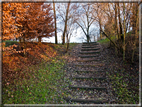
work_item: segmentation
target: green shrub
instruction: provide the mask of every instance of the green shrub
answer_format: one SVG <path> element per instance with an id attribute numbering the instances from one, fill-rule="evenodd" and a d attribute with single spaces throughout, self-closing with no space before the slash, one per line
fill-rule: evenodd
<path id="1" fill-rule="evenodd" d="M 5 42 L 5 47 L 7 47 L 11 45 L 15 45 L 14 44 L 18 45 L 18 42 L 17 41 L 16 41 L 7 40 L 2 42 Z"/>

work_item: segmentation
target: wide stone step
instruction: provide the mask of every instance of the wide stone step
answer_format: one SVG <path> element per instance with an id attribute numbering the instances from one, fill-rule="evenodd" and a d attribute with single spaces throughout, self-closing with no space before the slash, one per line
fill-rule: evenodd
<path id="1" fill-rule="evenodd" d="M 92 70 L 76 70 L 73 72 L 107 72 L 105 71 L 101 71 L 103 70 L 98 71 Z"/>
<path id="2" fill-rule="evenodd" d="M 109 100 L 103 100 L 105 99 L 100 100 L 96 99 L 97 100 L 87 99 L 75 99 L 68 97 L 64 97 L 64 99 L 68 102 L 73 102 L 86 103 L 90 103 L 101 104 L 109 102 L 107 101 Z"/>
<path id="3" fill-rule="evenodd" d="M 99 48 L 90 48 L 86 49 L 81 49 L 81 51 L 95 51 L 101 49 Z"/>
<path id="4" fill-rule="evenodd" d="M 92 90 L 96 89 L 97 90 L 106 90 L 106 87 L 95 87 L 83 86 L 74 86 L 70 85 L 69 88 L 75 89 L 79 89 Z"/>
<path id="5" fill-rule="evenodd" d="M 80 62 L 84 62 L 97 61 L 101 61 L 98 59 L 79 59 L 76 61 Z"/>
<path id="6" fill-rule="evenodd" d="M 85 77 L 75 76 L 71 78 L 76 79 L 94 79 L 105 80 L 107 78 L 105 77 Z"/>
<path id="7" fill-rule="evenodd" d="M 79 52 L 79 54 L 97 54 L 101 52 L 99 51 L 95 51 L 89 52 L 85 51 L 87 52 Z"/>
<path id="8" fill-rule="evenodd" d="M 97 47 L 95 46 L 82 46 L 82 48 L 87 48 L 85 49 Z"/>
<path id="9" fill-rule="evenodd" d="M 78 57 L 83 58 L 89 58 L 98 57 L 100 55 L 81 55 Z"/>
<path id="10" fill-rule="evenodd" d="M 70 83 L 71 86 L 81 86 L 85 87 L 83 86 L 88 87 L 107 87 L 107 83 L 105 79 L 102 80 L 98 79 L 72 79 Z"/>
<path id="11" fill-rule="evenodd" d="M 75 66 L 88 67 L 93 67 L 100 66 L 104 66 L 106 64 L 102 63 L 96 63 L 94 64 L 75 64 Z"/>
<path id="12" fill-rule="evenodd" d="M 84 77 L 96 78 L 100 77 L 101 78 L 106 77 L 106 72 L 104 71 L 89 71 L 85 70 L 87 71 L 83 70 L 85 71 L 81 70 L 83 71 L 77 70 L 72 73 L 72 77 L 80 77 L 84 78 L 82 77 L 86 78 Z"/>

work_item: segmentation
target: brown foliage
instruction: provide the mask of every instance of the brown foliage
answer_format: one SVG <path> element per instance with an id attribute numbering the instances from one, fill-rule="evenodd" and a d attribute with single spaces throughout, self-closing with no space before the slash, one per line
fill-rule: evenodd
<path id="1" fill-rule="evenodd" d="M 12 39 L 19 38 L 19 37 L 25 41 L 25 39 L 31 39 L 37 37 L 47 37 L 52 36 L 52 32 L 54 31 L 53 24 L 52 19 L 53 21 L 52 14 L 50 11 L 51 9 L 50 4 L 36 3 L 4 3 L 2 4 L 3 8 L 3 17 L 2 15 L 3 21 L 3 40 L 8 40 Z"/>
<path id="2" fill-rule="evenodd" d="M 31 65 L 35 65 L 39 64 L 42 60 L 47 61 L 49 61 L 51 57 L 55 57 L 57 55 L 57 51 L 56 51 L 52 48 L 54 47 L 53 44 L 47 44 L 37 43 L 33 43 L 27 42 L 29 43 L 26 43 L 27 50 L 25 51 L 25 55 L 23 51 L 24 50 L 17 51 L 12 48 L 16 46 L 16 45 L 11 46 L 11 48 L 6 50 L 3 50 L 3 54 L 2 67 L 3 65 L 2 70 L 3 72 L 2 73 L 3 81 L 7 80 L 6 81 L 8 82 L 14 79 L 15 78 L 14 74 L 18 75 L 19 78 L 23 78 L 22 75 L 23 77 L 23 72 L 24 70 L 29 68 Z M 11 55 L 11 51 L 13 51 L 12 53 Z"/>

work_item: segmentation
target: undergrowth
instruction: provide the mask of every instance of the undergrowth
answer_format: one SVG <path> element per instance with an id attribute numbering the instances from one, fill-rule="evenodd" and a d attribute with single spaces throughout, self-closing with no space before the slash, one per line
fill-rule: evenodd
<path id="1" fill-rule="evenodd" d="M 65 55 L 61 54 L 65 49 L 66 46 L 60 45 L 51 44 L 51 46 L 48 44 L 47 44 L 49 49 L 45 49 L 48 48 L 44 46 L 41 50 L 37 45 L 33 45 L 35 46 L 39 49 L 37 58 L 42 55 L 44 57 L 40 57 L 40 59 L 38 63 L 31 63 L 29 66 L 23 66 L 26 68 L 22 69 L 21 68 L 13 69 L 11 67 L 11 71 L 7 71 L 7 72 L 10 75 L 5 74 L 5 76 L 9 76 L 6 78 L 12 78 L 10 79 L 4 79 L 3 82 L 2 102 L 4 104 L 62 104 L 66 103 L 64 99 L 63 101 L 63 96 L 65 95 L 65 91 L 63 90 L 64 84 L 64 66 L 66 62 L 66 60 L 64 56 L 68 56 L 68 53 L 64 54 Z M 28 60 L 26 57 L 30 58 L 31 57 L 32 57 L 32 61 L 35 62 L 36 58 L 35 56 L 35 59 L 33 58 L 36 53 L 34 53 L 34 50 L 36 50 L 36 48 L 34 48 L 31 56 L 19 56 L 21 58 L 25 58 Z M 76 44 L 70 44 L 70 48 L 69 51 L 73 48 Z M 23 60 L 24 62 L 22 63 L 26 64 L 28 62 Z M 9 55 L 9 60 L 15 56 L 11 57 Z M 55 51 L 56 49 L 61 50 L 59 51 Z M 49 59 L 47 60 L 46 61 L 46 56 Z M 49 52 L 50 49 L 53 52 Z M 53 56 L 54 53 L 56 53 L 57 54 Z M 22 67 L 22 65 L 21 65 L 17 67 Z M 7 70 L 9 69 L 5 69 L 3 70 Z M 50 58 L 49 56 L 50 54 Z M 2 71 L 5 72 L 6 71 Z"/>
<path id="2" fill-rule="evenodd" d="M 122 76 L 122 72 L 124 72 L 123 70 L 120 74 L 120 72 L 115 75 L 116 74 L 113 74 L 109 75 L 109 77 L 111 80 L 112 87 L 114 92 L 115 92 L 117 96 L 116 97 L 117 102 L 120 104 L 137 104 L 139 99 L 139 97 L 138 92 L 137 94 L 134 90 L 130 89 L 129 90 L 129 85 L 128 85 L 130 81 L 127 81 L 126 78 L 129 78 L 129 75 L 126 75 L 125 78 L 123 74 Z M 137 87 L 135 88 L 140 88 L 138 87 Z"/>

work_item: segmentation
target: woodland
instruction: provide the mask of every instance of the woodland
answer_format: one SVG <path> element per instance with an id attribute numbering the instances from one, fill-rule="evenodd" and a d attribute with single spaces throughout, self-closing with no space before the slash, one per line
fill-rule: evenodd
<path id="1" fill-rule="evenodd" d="M 111 71 L 116 70 L 121 71 L 117 74 L 113 72 L 111 75 L 110 73 L 112 81 L 117 84 L 114 89 L 119 100 L 115 103 L 124 104 L 135 104 L 139 103 L 139 44 L 139 38 L 140 28 L 139 29 L 140 12 L 139 11 L 140 3 L 137 2 L 133 3 L 74 3 L 70 2 L 66 3 L 57 3 L 53 1 L 53 3 L 33 2 L 26 3 L 26 2 L 17 3 L 13 2 L 2 2 L 2 36 L 1 40 L 2 50 L 2 103 L 6 104 L 67 104 L 67 102 L 63 99 L 63 95 L 65 95 L 65 91 L 63 90 L 64 86 L 62 78 L 64 78 L 66 72 L 65 67 L 72 54 L 74 48 L 81 43 L 70 43 L 70 39 L 71 39 L 75 31 L 79 28 L 81 29 L 85 39 L 86 43 L 96 42 L 100 43 L 103 48 L 103 51 L 108 50 L 106 54 L 110 59 L 110 67 L 112 63 Z M 42 42 L 42 38 L 46 37 L 49 38 L 55 36 L 55 43 Z M 130 81 L 125 88 L 121 85 L 120 80 L 127 77 L 128 81 Z M 62 43 L 58 43 L 58 32 L 62 33 Z M 97 34 L 93 33 L 93 36 L 91 35 L 94 30 L 94 26 L 97 26 L 98 30 Z M 113 61 L 115 61 L 115 59 L 118 66 L 115 65 Z M 94 41 L 90 38 L 98 38 Z M 124 93 L 128 94 L 123 97 Z"/>

